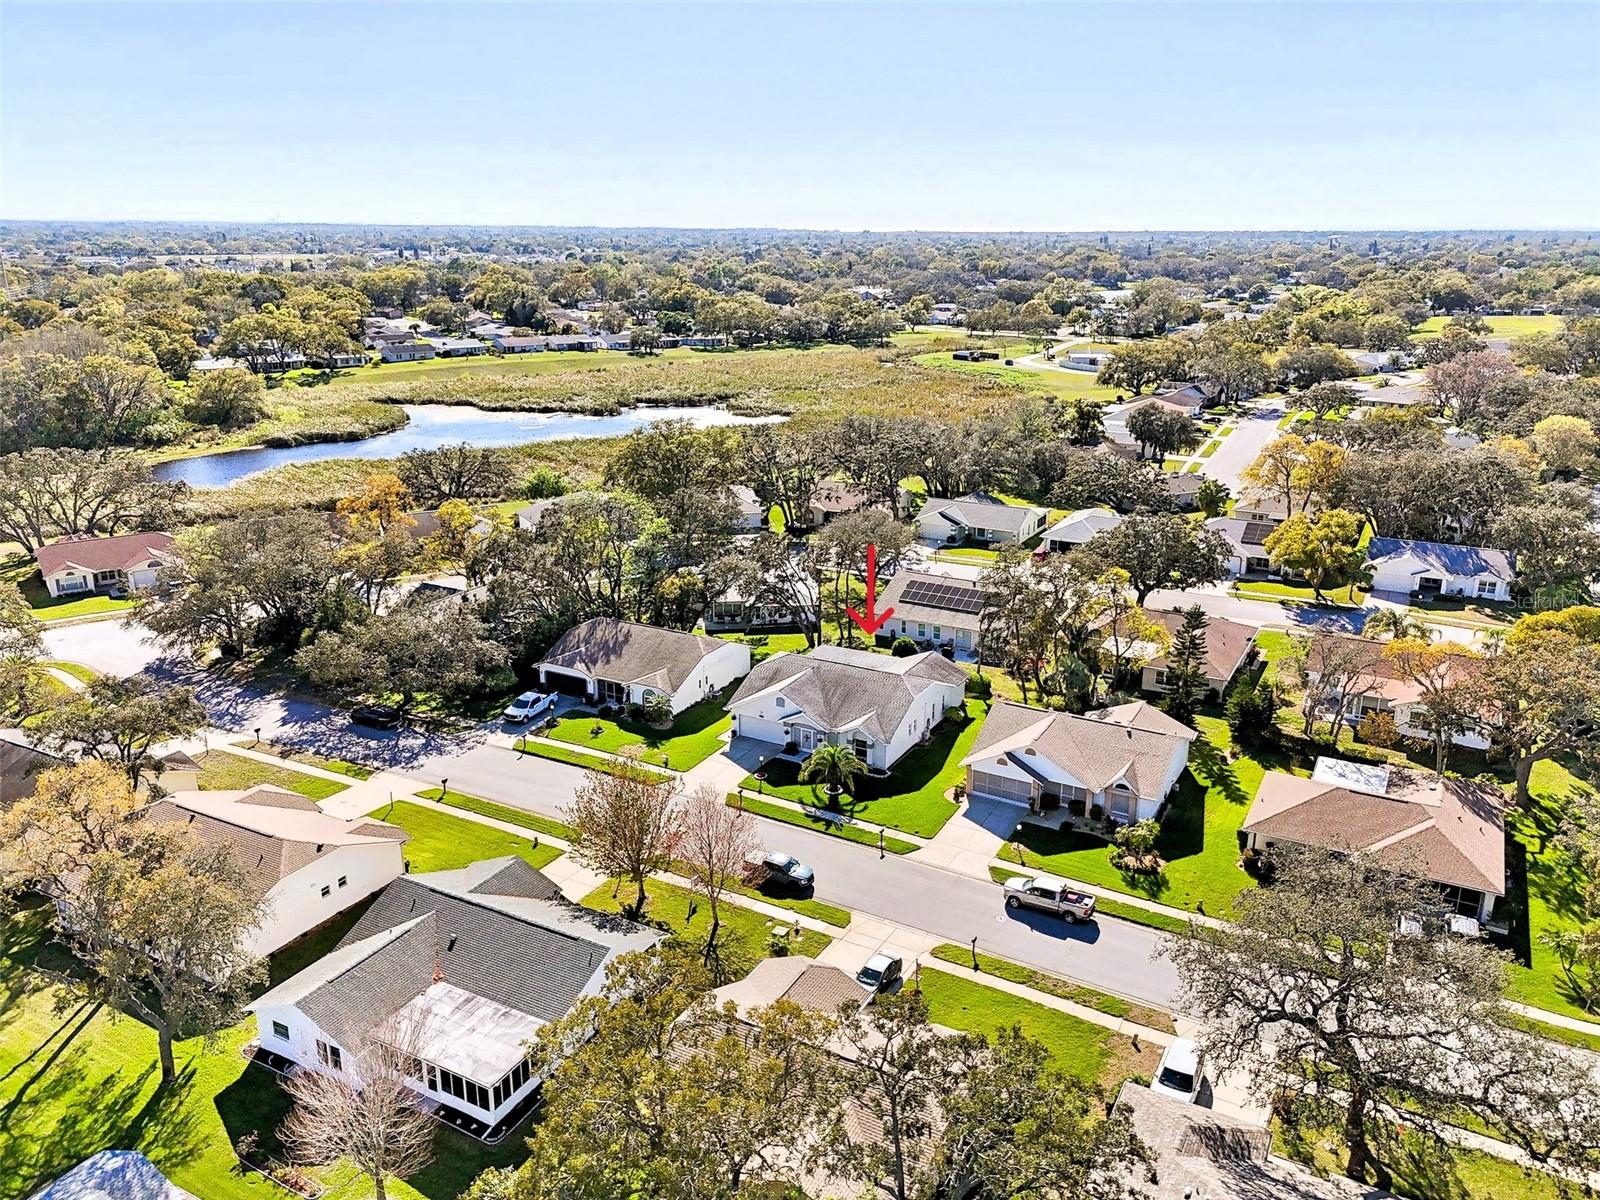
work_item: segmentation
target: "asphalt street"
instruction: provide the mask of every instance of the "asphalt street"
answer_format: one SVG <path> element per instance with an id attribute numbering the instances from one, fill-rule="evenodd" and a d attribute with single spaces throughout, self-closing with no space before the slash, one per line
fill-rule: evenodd
<path id="1" fill-rule="evenodd" d="M 890 855 L 880 859 L 875 849 L 781 822 L 759 819 L 765 845 L 797 855 L 816 870 L 816 898 L 965 945 L 976 936 L 980 949 L 1131 998 L 1171 1008 L 1177 996 L 1177 977 L 1170 963 L 1152 957 L 1163 935 L 1149 928 L 1109 918 L 1078 927 L 1038 913 L 1011 914 L 1003 907 L 999 885 Z M 486 744 L 464 754 L 422 761 L 416 770 L 434 784 L 448 776 L 450 788 L 560 819 L 583 773 L 580 769 Z"/>

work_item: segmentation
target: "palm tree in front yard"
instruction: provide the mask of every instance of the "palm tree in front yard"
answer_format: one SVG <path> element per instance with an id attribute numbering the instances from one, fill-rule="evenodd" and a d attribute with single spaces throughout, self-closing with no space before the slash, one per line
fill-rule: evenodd
<path id="1" fill-rule="evenodd" d="M 836 804 L 842 792 L 849 789 L 856 778 L 865 772 L 866 766 L 849 747 L 825 744 L 812 751 L 801 767 L 800 776 L 802 781 L 817 781 L 824 784 L 830 805 Z"/>

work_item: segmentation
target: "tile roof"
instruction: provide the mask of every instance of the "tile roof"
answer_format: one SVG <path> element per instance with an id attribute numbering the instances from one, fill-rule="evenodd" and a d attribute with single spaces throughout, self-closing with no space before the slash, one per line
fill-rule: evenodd
<path id="1" fill-rule="evenodd" d="M 1455 545 L 1407 539 L 1373 537 L 1367 546 L 1367 563 L 1369 567 L 1410 558 L 1418 564 L 1410 573 L 1420 575 L 1432 571 L 1450 575 L 1472 577 L 1487 575 L 1506 580 L 1512 579 L 1515 575 L 1512 555 L 1506 551 L 1493 548 Z"/>
<path id="2" fill-rule="evenodd" d="M 1188 745 L 1199 735 L 1142 700 L 1080 715 L 1044 710 L 1005 700 L 993 706 L 969 754 L 961 763 L 969 767 L 1004 756 L 1020 769 L 1029 770 L 1025 757 L 1042 756 L 1094 792 L 1122 778 L 1141 796 L 1159 798 L 1164 794 L 1164 783 L 1178 760 L 1187 758 Z"/>
<path id="3" fill-rule="evenodd" d="M 157 559 L 174 545 L 173 536 L 163 532 L 145 532 L 103 537 L 89 535 L 67 538 L 39 548 L 34 555 L 42 575 L 47 577 L 71 568 L 89 571 L 127 570 Z"/>
<path id="4" fill-rule="evenodd" d="M 647 685 L 671 692 L 678 690 L 705 656 L 735 644 L 713 637 L 622 621 L 614 618 L 594 618 L 573 627 L 560 637 L 543 658 L 540 665 L 574 670 L 590 677 L 621 683 Z"/>
<path id="5" fill-rule="evenodd" d="M 564 1017 L 581 997 L 598 992 L 608 964 L 619 955 L 655 945 L 663 935 L 618 917 L 594 912 L 562 900 L 555 885 L 520 858 L 508 856 L 449 871 L 403 876 L 387 885 L 332 952 L 254 1001 L 250 1009 L 295 1004 L 347 1049 L 358 1049 L 372 1032 L 437 983 L 446 982 L 456 991 L 543 1023 Z"/>
<path id="6" fill-rule="evenodd" d="M 828 732 L 862 727 L 879 741 L 890 741 L 915 700 L 936 684 L 965 685 L 967 671 L 933 651 L 902 658 L 823 644 L 804 654 L 784 653 L 767 658 L 749 673 L 726 706 L 730 711 L 758 696 L 780 691 L 809 721 Z"/>
<path id="7" fill-rule="evenodd" d="M 1338 772 L 1339 760 L 1319 759 L 1312 779 L 1271 770 L 1265 774 L 1241 828 L 1264 838 L 1349 852 L 1366 851 L 1398 868 L 1438 882 L 1503 896 L 1505 890 L 1504 794 L 1492 784 L 1445 778 L 1405 768 L 1389 768 L 1383 791 L 1367 790 L 1350 771 Z"/>
<path id="8" fill-rule="evenodd" d="M 176 792 L 143 808 L 145 819 L 185 830 L 205 845 L 226 848 L 254 895 L 264 897 L 278 882 L 342 846 L 406 840 L 407 835 L 397 827 L 368 819 L 342 820 L 324 813 L 303 796 L 266 786 L 246 791 Z"/>

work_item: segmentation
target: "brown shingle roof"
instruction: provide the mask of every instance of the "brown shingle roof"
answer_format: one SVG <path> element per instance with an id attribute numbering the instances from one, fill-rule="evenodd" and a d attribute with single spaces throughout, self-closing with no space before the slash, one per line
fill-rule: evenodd
<path id="1" fill-rule="evenodd" d="M 1263 838 L 1347 852 L 1366 851 L 1400 869 L 1420 874 L 1433 881 L 1503 896 L 1505 889 L 1504 793 L 1491 784 L 1439 777 L 1403 768 L 1389 771 L 1387 791 L 1379 793 L 1339 783 L 1269 771 L 1263 777 L 1242 828 Z"/>
<path id="2" fill-rule="evenodd" d="M 1232 678 L 1251 651 L 1256 631 L 1254 627 L 1226 619 L 1208 615 L 1206 621 L 1206 651 L 1205 672 L 1208 678 L 1227 680 Z M 1176 610 L 1170 612 L 1147 610 L 1145 615 L 1175 636 L 1184 623 L 1184 615 Z M 1168 655 L 1164 653 L 1151 660 L 1147 666 L 1158 668 L 1168 666 Z"/>
<path id="3" fill-rule="evenodd" d="M 1030 749 L 1068 772 L 1084 786 L 1096 792 L 1121 778 L 1144 797 L 1161 797 L 1166 778 L 1178 757 L 1187 757 L 1187 746 L 1198 734 L 1140 701 L 1079 716 L 1039 709 L 1006 700 L 993 706 L 964 765 L 980 765 L 985 758 L 1010 757 L 1026 770 L 1022 756 Z"/>

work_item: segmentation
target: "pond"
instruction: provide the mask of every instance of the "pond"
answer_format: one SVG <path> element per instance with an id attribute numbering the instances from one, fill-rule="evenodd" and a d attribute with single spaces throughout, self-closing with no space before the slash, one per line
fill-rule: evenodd
<path id="1" fill-rule="evenodd" d="M 409 422 L 402 428 L 355 441 L 326 442 L 287 447 L 264 447 L 215 453 L 162 463 L 153 467 L 156 479 L 183 482 L 198 488 L 222 487 L 250 474 L 285 465 L 333 459 L 390 459 L 414 449 L 431 449 L 464 442 L 477 446 L 510 446 L 559 438 L 621 436 L 652 422 L 670 419 L 688 419 L 701 427 L 781 422 L 782 417 L 740 417 L 718 407 L 642 407 L 607 416 L 486 410 L 466 405 L 403 405 Z"/>

